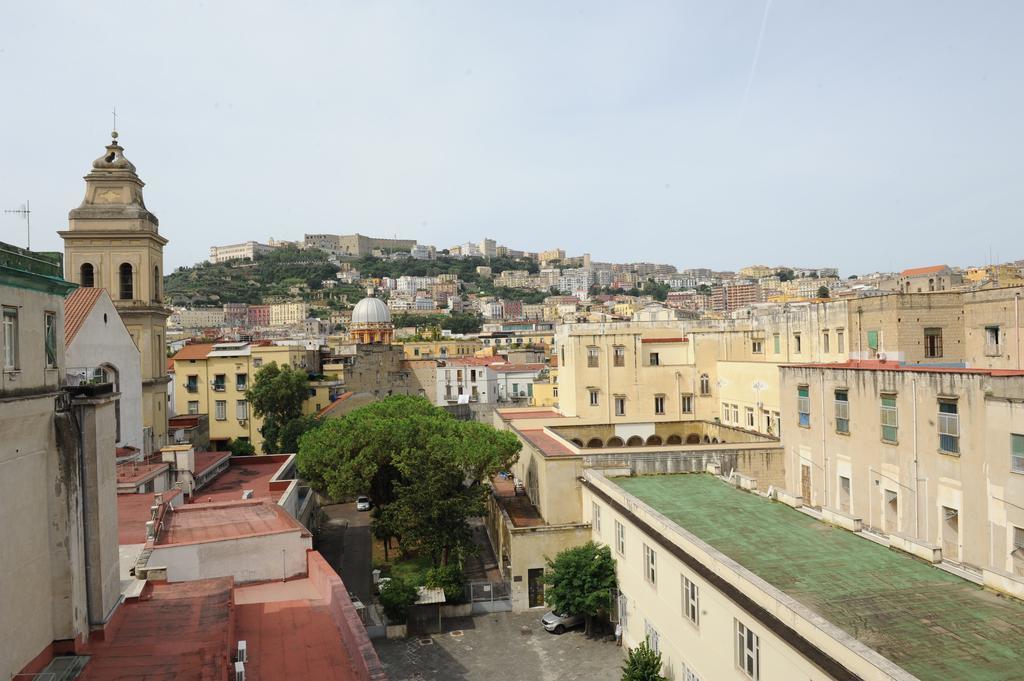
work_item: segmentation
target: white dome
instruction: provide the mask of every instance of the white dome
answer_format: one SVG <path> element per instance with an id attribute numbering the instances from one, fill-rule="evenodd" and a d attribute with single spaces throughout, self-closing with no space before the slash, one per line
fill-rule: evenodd
<path id="1" fill-rule="evenodd" d="M 359 301 L 354 308 L 351 318 L 351 324 L 391 324 L 391 313 L 385 303 L 378 298 L 374 297 L 366 297 Z"/>

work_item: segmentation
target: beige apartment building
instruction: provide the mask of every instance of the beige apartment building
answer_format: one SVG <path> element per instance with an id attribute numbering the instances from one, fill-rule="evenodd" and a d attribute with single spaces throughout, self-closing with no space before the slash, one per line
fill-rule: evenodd
<path id="1" fill-rule="evenodd" d="M 768 498 L 763 480 L 752 487 L 749 480 L 696 474 L 609 477 L 596 470 L 585 470 L 581 482 L 584 511 L 593 540 L 609 547 L 615 560 L 618 594 L 611 610 L 622 627 L 624 646 L 633 647 L 645 639 L 662 655 L 663 673 L 669 679 L 778 681 L 840 679 L 904 680 L 1007 679 L 1018 677 L 1024 654 L 1019 644 L 1024 631 L 1024 602 L 993 597 L 979 586 L 850 531 L 823 523 L 813 512 Z"/>
<path id="2" fill-rule="evenodd" d="M 986 586 L 1024 597 L 1024 372 L 1011 370 L 929 368 L 856 361 L 837 366 L 795 365 L 781 368 L 784 413 L 794 415 L 783 422 L 783 440 L 786 451 L 786 488 L 806 504 L 839 514 L 893 541 L 913 543 L 930 561 L 955 563 L 974 574 Z"/>
<path id="3" fill-rule="evenodd" d="M 302 324 L 309 315 L 309 304 L 301 302 L 291 302 L 289 303 L 279 303 L 270 305 L 269 314 L 269 322 L 271 326 L 286 326 Z"/>

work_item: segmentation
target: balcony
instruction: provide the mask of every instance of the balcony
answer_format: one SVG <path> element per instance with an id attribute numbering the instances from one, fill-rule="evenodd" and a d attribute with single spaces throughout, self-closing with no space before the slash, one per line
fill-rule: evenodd
<path id="1" fill-rule="evenodd" d="M 187 393 L 198 393 L 198 388 L 197 384 L 193 383 L 184 383 L 183 385 Z"/>

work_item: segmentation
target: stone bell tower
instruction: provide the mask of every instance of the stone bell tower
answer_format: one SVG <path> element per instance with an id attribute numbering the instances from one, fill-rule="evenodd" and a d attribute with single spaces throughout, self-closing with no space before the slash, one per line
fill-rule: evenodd
<path id="1" fill-rule="evenodd" d="M 101 287 L 107 291 L 141 353 L 142 399 L 143 426 L 146 431 L 148 450 L 154 451 L 167 442 L 167 399 L 169 379 L 166 372 L 165 327 L 169 311 L 163 305 L 163 247 L 168 241 L 158 233 L 158 218 L 145 207 L 142 191 L 144 184 L 137 175 L 135 166 L 125 158 L 115 130 L 104 154 L 93 162 L 91 171 L 85 176 L 86 188 L 83 203 L 69 212 L 69 230 L 58 232 L 65 242 L 65 277 L 84 287 Z"/>

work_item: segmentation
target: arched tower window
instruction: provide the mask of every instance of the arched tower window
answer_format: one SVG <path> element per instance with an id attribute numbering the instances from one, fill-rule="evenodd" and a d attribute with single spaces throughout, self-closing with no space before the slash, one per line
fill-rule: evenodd
<path id="1" fill-rule="evenodd" d="M 95 275 L 94 266 L 90 263 L 83 263 L 80 268 L 80 285 L 83 287 L 95 287 Z"/>
<path id="2" fill-rule="evenodd" d="M 130 300 L 134 298 L 133 291 L 133 269 L 131 264 L 127 263 L 121 263 L 119 270 L 119 298 L 122 300 Z"/>
<path id="3" fill-rule="evenodd" d="M 160 301 L 160 292 L 161 280 L 159 266 L 154 266 L 153 283 L 152 296 L 151 294 L 152 301 Z"/>
<path id="4" fill-rule="evenodd" d="M 700 375 L 700 393 L 705 396 L 710 394 L 710 382 L 708 374 L 705 373 Z"/>

